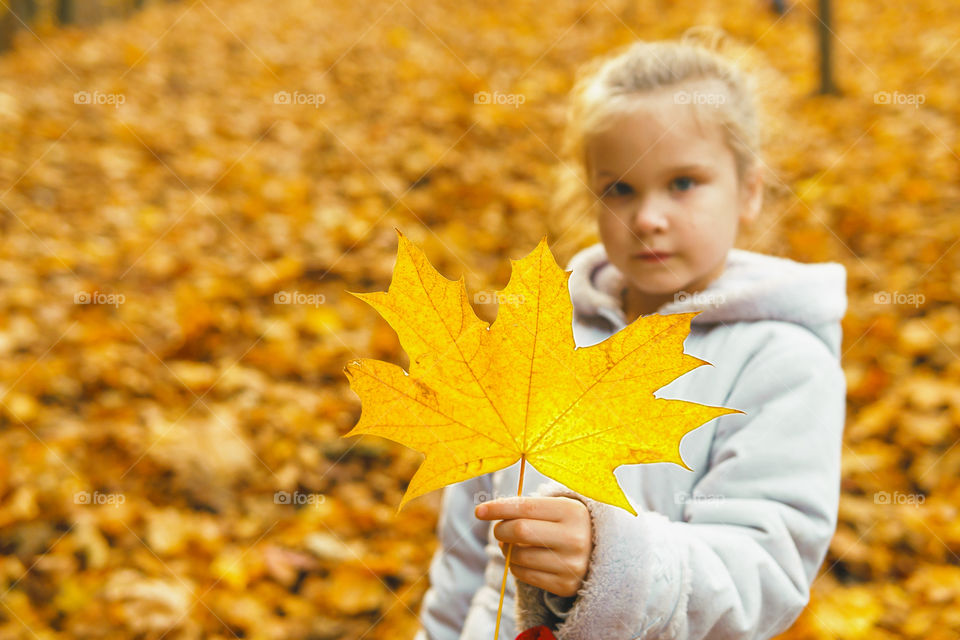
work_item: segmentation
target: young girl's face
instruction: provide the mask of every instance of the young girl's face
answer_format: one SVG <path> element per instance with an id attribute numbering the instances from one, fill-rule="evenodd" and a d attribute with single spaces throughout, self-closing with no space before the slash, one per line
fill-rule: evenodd
<path id="1" fill-rule="evenodd" d="M 652 313 L 680 291 L 700 291 L 723 272 L 728 251 L 735 241 L 739 223 L 751 222 L 759 210 L 760 187 L 759 174 L 753 169 L 742 186 L 738 179 L 734 154 L 726 143 L 721 125 L 710 122 L 697 123 L 690 104 L 676 103 L 676 87 L 646 94 L 637 99 L 637 109 L 612 117 L 604 131 L 596 133 L 587 140 L 588 175 L 594 195 L 600 199 L 599 232 L 610 261 L 624 274 L 636 309 L 644 314 Z M 665 253 L 664 257 L 642 257 L 650 252 Z"/>

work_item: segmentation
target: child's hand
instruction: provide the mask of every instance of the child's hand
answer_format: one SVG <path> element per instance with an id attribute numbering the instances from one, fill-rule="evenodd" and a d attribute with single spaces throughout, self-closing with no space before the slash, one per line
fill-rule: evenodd
<path id="1" fill-rule="evenodd" d="M 506 543 L 516 543 L 510 557 L 510 570 L 517 579 L 563 597 L 576 595 L 588 570 L 592 549 L 592 521 L 587 507 L 577 499 L 559 496 L 505 498 L 483 503 L 475 509 L 476 517 L 483 520 L 504 520 L 494 525 L 493 532 L 505 557 L 507 552 Z"/>

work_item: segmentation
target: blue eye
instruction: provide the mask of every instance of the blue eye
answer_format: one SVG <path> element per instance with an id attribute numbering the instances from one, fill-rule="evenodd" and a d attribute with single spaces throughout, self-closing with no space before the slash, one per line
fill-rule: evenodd
<path id="1" fill-rule="evenodd" d="M 682 191 L 686 191 L 695 186 L 696 182 L 691 178 L 687 176 L 683 176 L 674 179 L 671 183 L 671 187 L 676 186 L 678 190 Z"/>
<path id="2" fill-rule="evenodd" d="M 633 191 L 632 189 L 628 184 L 618 181 L 607 186 L 602 193 L 602 195 L 613 195 L 617 196 L 626 195 Z"/>

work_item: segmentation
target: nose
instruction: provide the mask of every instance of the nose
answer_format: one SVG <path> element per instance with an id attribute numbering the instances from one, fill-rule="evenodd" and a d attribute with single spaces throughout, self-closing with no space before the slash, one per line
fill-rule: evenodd
<path id="1" fill-rule="evenodd" d="M 642 237 L 666 230 L 667 224 L 667 220 L 664 203 L 658 199 L 655 195 L 651 194 L 644 197 L 638 204 L 631 221 L 631 229 L 638 235 Z"/>

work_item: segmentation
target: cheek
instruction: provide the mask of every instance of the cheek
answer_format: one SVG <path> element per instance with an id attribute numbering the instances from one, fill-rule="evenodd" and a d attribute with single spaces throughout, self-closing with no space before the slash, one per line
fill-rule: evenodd
<path id="1" fill-rule="evenodd" d="M 608 253 L 611 253 L 610 249 L 614 250 L 622 243 L 626 232 L 623 221 L 610 210 L 604 208 L 598 215 L 598 229 L 601 240 L 608 249 Z"/>
<path id="2" fill-rule="evenodd" d="M 611 223 L 613 220 L 613 216 L 611 212 L 605 208 L 602 204 L 598 204 L 597 214 L 596 212 L 597 227 L 601 235 L 608 233 L 611 227 Z"/>
<path id="3" fill-rule="evenodd" d="M 681 233 L 689 242 L 705 249 L 709 249 L 726 241 L 727 232 L 726 224 L 715 217 L 704 215 L 688 219 L 684 225 Z M 704 255 L 710 251 L 702 251 Z"/>
<path id="4" fill-rule="evenodd" d="M 679 236 L 684 237 L 684 242 L 687 246 L 698 247 L 697 251 L 691 254 L 697 263 L 709 263 L 715 261 L 716 256 L 732 246 L 736 233 L 736 212 L 719 207 L 714 200 L 713 205 L 697 209 L 696 214 L 678 220 L 676 229 Z"/>
<path id="5" fill-rule="evenodd" d="M 718 240 L 725 238 L 730 227 L 735 224 L 739 203 L 734 194 L 724 189 L 713 189 L 700 192 L 690 207 L 691 214 L 686 219 L 688 223 L 689 230 L 700 235 L 719 235 Z"/>

